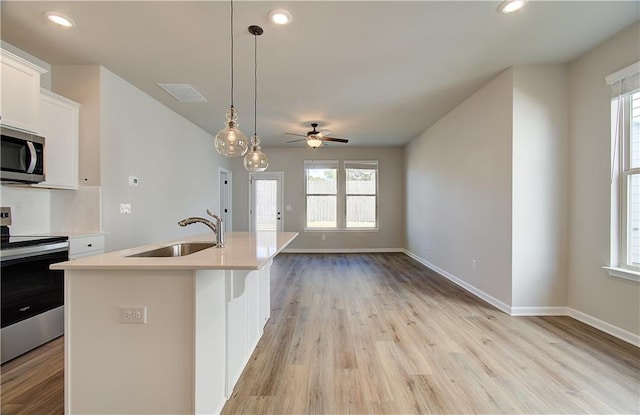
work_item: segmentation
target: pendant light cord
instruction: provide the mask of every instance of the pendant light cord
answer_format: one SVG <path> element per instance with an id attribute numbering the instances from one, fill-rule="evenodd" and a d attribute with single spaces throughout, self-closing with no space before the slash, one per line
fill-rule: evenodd
<path id="1" fill-rule="evenodd" d="M 234 13 L 233 4 L 233 0 L 230 1 L 231 8 L 231 14 L 230 12 L 231 18 L 230 30 L 231 46 L 231 108 L 234 108 L 234 102 L 233 104 L 234 94 L 234 51 L 233 28 L 233 19 Z"/>
<path id="2" fill-rule="evenodd" d="M 258 85 L 257 76 L 257 35 L 254 35 L 254 135 L 257 136 L 257 83 Z"/>

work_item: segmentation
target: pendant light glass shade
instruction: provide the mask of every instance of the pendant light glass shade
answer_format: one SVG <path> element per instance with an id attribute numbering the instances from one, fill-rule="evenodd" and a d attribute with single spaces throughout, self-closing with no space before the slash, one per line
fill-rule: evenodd
<path id="1" fill-rule="evenodd" d="M 225 124 L 225 127 L 216 134 L 214 142 L 215 147 L 219 154 L 229 157 L 236 157 L 244 155 L 248 149 L 248 140 L 246 136 L 238 127 L 237 118 L 239 113 L 233 106 L 226 111 L 227 120 Z"/>
<path id="2" fill-rule="evenodd" d="M 252 145 L 251 150 L 244 157 L 244 166 L 247 171 L 254 172 L 261 172 L 267 169 L 269 164 L 269 160 L 266 154 L 261 150 L 260 141 L 259 137 L 255 134 L 252 138 Z"/>
<path id="3" fill-rule="evenodd" d="M 224 128 L 217 133 L 214 140 L 214 145 L 218 153 L 224 156 L 231 157 L 236 157 L 244 155 L 248 149 L 248 140 L 246 136 L 238 127 L 237 119 L 238 113 L 233 104 L 234 90 L 234 58 L 233 35 L 233 0 L 230 0 L 230 30 L 231 52 L 231 103 L 230 107 L 226 112 L 226 116 L 227 120 Z"/>

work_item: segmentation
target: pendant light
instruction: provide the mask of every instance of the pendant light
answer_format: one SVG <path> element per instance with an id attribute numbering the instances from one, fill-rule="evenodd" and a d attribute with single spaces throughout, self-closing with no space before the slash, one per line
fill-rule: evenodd
<path id="1" fill-rule="evenodd" d="M 233 0 L 231 0 L 230 12 L 231 18 L 230 32 L 231 42 L 231 103 L 230 107 L 226 112 L 226 119 L 225 127 L 216 134 L 214 141 L 215 147 L 219 154 L 229 157 L 235 157 L 244 155 L 248 149 L 248 141 L 246 136 L 238 127 L 237 119 L 238 113 L 233 104 L 234 92 L 233 85 L 234 87 L 234 69 L 233 26 Z"/>
<path id="2" fill-rule="evenodd" d="M 269 160 L 265 153 L 261 149 L 260 140 L 257 134 L 257 53 L 257 36 L 262 35 L 263 30 L 260 26 L 251 25 L 248 29 L 251 34 L 254 35 L 254 134 L 251 140 L 251 149 L 244 157 L 244 166 L 247 171 L 254 172 L 258 172 L 265 171 L 269 164 Z"/>

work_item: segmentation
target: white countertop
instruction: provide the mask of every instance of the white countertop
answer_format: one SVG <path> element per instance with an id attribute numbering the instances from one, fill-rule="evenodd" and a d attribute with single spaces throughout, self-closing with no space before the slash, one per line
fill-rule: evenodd
<path id="1" fill-rule="evenodd" d="M 209 248 L 192 254 L 179 257 L 128 257 L 131 255 L 183 242 L 216 242 L 214 233 L 208 233 L 165 242 L 152 244 L 54 264 L 51 269 L 73 270 L 88 269 L 114 270 L 157 269 L 208 269 L 253 270 L 262 268 L 268 261 L 284 249 L 299 234 L 295 232 L 268 232 L 264 231 L 255 233 L 241 232 L 233 232 L 225 234 L 225 248 Z"/>

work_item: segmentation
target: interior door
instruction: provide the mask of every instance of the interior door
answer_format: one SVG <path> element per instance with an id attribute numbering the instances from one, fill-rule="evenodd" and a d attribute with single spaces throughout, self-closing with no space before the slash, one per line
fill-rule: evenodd
<path id="1" fill-rule="evenodd" d="M 231 171 L 221 168 L 219 170 L 219 199 L 220 203 L 219 210 L 219 214 L 223 221 L 223 225 L 225 232 L 231 232 L 232 228 L 232 211 L 231 207 L 232 195 L 232 175 Z"/>
<path id="2" fill-rule="evenodd" d="M 282 201 L 283 197 L 283 172 L 269 172 L 267 173 L 250 173 L 250 180 L 250 228 L 251 231 L 283 231 Z"/>

